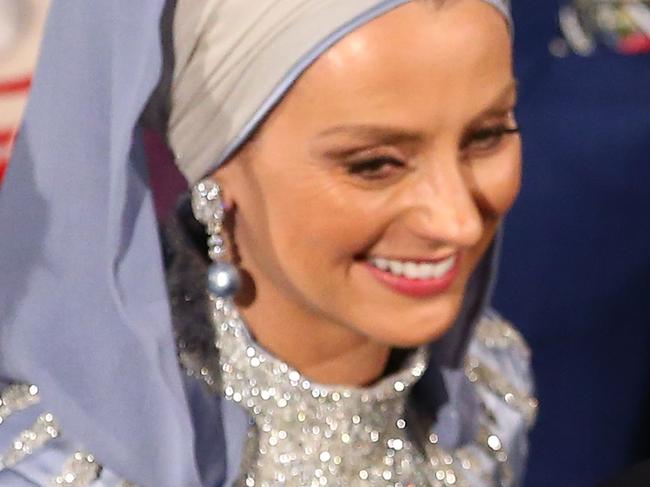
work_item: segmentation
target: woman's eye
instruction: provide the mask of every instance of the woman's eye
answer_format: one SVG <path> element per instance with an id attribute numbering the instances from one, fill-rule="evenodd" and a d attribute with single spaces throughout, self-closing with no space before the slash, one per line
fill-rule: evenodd
<path id="1" fill-rule="evenodd" d="M 387 178 L 394 174 L 397 169 L 404 167 L 404 163 L 401 161 L 392 157 L 378 157 L 358 162 L 354 162 L 347 165 L 347 171 L 349 174 L 371 180 Z"/>
<path id="2" fill-rule="evenodd" d="M 476 130 L 469 135 L 463 144 L 463 149 L 475 153 L 482 153 L 491 151 L 499 147 L 505 137 L 512 134 L 519 133 L 519 127 L 497 126 L 493 127 L 488 127 Z"/>

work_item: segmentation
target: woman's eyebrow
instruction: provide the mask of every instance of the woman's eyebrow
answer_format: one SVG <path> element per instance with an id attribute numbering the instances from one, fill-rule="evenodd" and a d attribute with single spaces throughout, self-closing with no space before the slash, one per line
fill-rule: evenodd
<path id="1" fill-rule="evenodd" d="M 410 131 L 400 127 L 393 127 L 384 125 L 364 124 L 351 124 L 349 125 L 338 125 L 328 128 L 317 134 L 316 139 L 326 138 L 330 136 L 343 135 L 350 136 L 359 139 L 363 139 L 375 142 L 380 142 L 386 144 L 396 144 L 422 141 L 425 135 L 416 131 Z M 516 97 L 517 81 L 513 79 L 497 95 L 491 103 L 477 115 L 476 119 L 483 118 L 487 116 L 501 115 L 508 110 L 503 106 L 507 105 L 514 94 Z"/>
<path id="2" fill-rule="evenodd" d="M 381 125 L 365 124 L 353 124 L 351 125 L 339 125 L 326 129 L 318 134 L 316 138 L 323 138 L 336 135 L 347 135 L 357 138 L 382 142 L 388 144 L 397 144 L 407 142 L 416 142 L 422 140 L 424 135 L 418 132 L 406 130 L 402 128 Z"/>
<path id="3" fill-rule="evenodd" d="M 478 119 L 493 116 L 502 115 L 511 109 L 510 105 L 513 99 L 516 101 L 517 93 L 517 88 L 518 84 L 516 79 L 512 79 L 493 99 L 484 109 L 479 112 L 475 119 Z"/>

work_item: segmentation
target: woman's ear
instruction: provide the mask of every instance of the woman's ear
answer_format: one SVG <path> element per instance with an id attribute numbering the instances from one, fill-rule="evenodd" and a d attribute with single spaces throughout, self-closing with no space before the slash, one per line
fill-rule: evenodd
<path id="1" fill-rule="evenodd" d="M 234 209 L 236 205 L 234 195 L 233 197 L 234 191 L 229 191 L 227 186 L 220 184 L 222 188 L 222 197 L 223 207 L 226 213 L 230 213 L 232 209 Z"/>
<path id="2" fill-rule="evenodd" d="M 220 168 L 209 177 L 218 184 L 221 189 L 221 198 L 224 209 L 227 213 L 234 208 L 236 199 L 235 197 L 236 191 L 234 186 L 234 182 L 230 182 L 233 178 L 228 176 L 229 171 L 226 171 L 225 168 Z"/>
<path id="3" fill-rule="evenodd" d="M 242 189 L 247 187 L 246 169 L 250 162 L 252 157 L 253 145 L 250 140 L 233 156 L 219 167 L 219 168 L 209 177 L 218 183 L 222 190 L 222 199 L 225 209 L 228 211 L 236 207 L 239 193 Z"/>

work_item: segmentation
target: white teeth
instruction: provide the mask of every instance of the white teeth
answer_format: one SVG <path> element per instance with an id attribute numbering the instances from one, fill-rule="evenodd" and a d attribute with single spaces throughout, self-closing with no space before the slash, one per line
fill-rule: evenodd
<path id="1" fill-rule="evenodd" d="M 390 272 L 397 275 L 402 275 L 403 271 L 403 263 L 399 261 L 391 260 L 389 260 L 388 263 Z"/>
<path id="2" fill-rule="evenodd" d="M 455 262 L 455 257 L 451 257 L 434 265 L 433 274 L 434 277 L 439 278 L 443 276 L 449 272 L 452 268 Z"/>
<path id="3" fill-rule="evenodd" d="M 381 258 L 376 258 L 372 260 L 372 264 L 376 267 L 382 270 L 389 270 L 389 264 L 387 259 Z"/>
<path id="4" fill-rule="evenodd" d="M 411 279 L 415 279 L 419 277 L 421 273 L 420 271 L 420 267 L 418 264 L 411 262 L 406 262 L 403 266 L 403 275 Z"/>
<path id="5" fill-rule="evenodd" d="M 403 276 L 412 279 L 418 279 L 423 280 L 435 278 L 436 279 L 440 278 L 447 274 L 453 267 L 456 261 L 456 255 L 453 255 L 442 261 L 434 263 L 421 263 L 410 261 L 403 261 L 378 257 L 370 259 L 370 263 L 377 268 L 391 273 L 398 276 Z"/>

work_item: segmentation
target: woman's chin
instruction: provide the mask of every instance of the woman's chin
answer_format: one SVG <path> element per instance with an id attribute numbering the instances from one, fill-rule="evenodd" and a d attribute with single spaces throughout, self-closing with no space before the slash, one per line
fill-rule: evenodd
<path id="1" fill-rule="evenodd" d="M 451 295 L 443 302 L 437 303 L 434 309 L 422 310 L 412 309 L 396 315 L 395 311 L 375 315 L 376 319 L 366 332 L 369 337 L 378 342 L 397 348 L 412 348 L 434 342 L 442 337 L 453 325 L 458 315 L 462 299 L 455 299 Z"/>
<path id="2" fill-rule="evenodd" d="M 355 289 L 347 295 L 356 297 L 346 299 L 355 303 L 353 316 L 348 315 L 347 324 L 375 342 L 397 348 L 412 348 L 439 340 L 453 326 L 462 306 L 467 278 L 470 273 L 467 260 L 464 266 L 450 271 L 448 280 L 438 279 L 430 285 L 435 289 L 426 289 L 426 281 L 419 287 L 420 282 L 403 278 L 390 279 L 383 275 L 378 276 L 375 274 L 389 274 L 374 269 L 364 263 L 352 267 Z M 427 293 L 418 293 L 425 289 Z"/>

